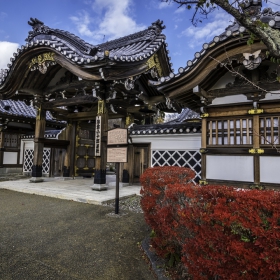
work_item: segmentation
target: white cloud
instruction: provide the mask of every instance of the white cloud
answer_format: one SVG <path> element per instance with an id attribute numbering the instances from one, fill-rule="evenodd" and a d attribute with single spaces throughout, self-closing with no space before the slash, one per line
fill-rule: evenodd
<path id="1" fill-rule="evenodd" d="M 0 69 L 5 69 L 7 68 L 7 64 L 10 63 L 10 59 L 13 55 L 13 54 L 20 46 L 19 44 L 5 41 L 0 41 Z"/>
<path id="2" fill-rule="evenodd" d="M 158 9 L 162 9 L 171 7 L 173 3 L 174 2 L 160 2 L 158 5 Z"/>
<path id="3" fill-rule="evenodd" d="M 215 17 L 210 21 L 212 22 L 207 22 L 203 27 L 199 27 L 191 26 L 186 29 L 182 32 L 180 36 L 182 36 L 191 37 L 192 39 L 189 43 L 189 47 L 194 48 L 198 46 L 201 46 L 203 43 L 211 41 L 215 36 L 219 35 L 224 32 L 226 27 L 230 25 L 233 21 L 231 16 L 230 15 L 224 12 L 219 12 L 218 14 L 216 10 Z"/>
<path id="4" fill-rule="evenodd" d="M 106 36 L 106 41 L 121 37 L 132 33 L 137 32 L 146 28 L 146 26 L 137 24 L 133 18 L 132 7 L 132 1 L 130 0 L 114 1 L 116 0 L 95 0 L 92 4 L 92 12 L 94 15 L 89 13 L 88 11 L 84 11 L 80 12 L 77 16 L 72 16 L 71 19 L 76 26 L 80 35 L 88 37 L 87 41 L 88 40 L 95 44 L 102 43 L 102 39 Z"/>
<path id="5" fill-rule="evenodd" d="M 178 8 L 177 8 L 174 13 L 176 14 L 180 14 L 186 11 L 186 9 L 187 11 L 186 6 L 182 6 Z"/>

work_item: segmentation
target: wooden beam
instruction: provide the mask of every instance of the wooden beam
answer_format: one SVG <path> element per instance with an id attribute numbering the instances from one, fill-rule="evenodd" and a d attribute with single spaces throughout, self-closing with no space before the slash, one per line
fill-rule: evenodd
<path id="1" fill-rule="evenodd" d="M 86 95 L 82 96 L 79 96 L 66 99 L 62 99 L 46 102 L 42 104 L 43 108 L 47 110 L 51 109 L 55 107 L 67 106 L 71 106 L 84 104 L 88 104 L 97 103 L 97 98 L 96 98 L 91 95 Z"/>
<path id="2" fill-rule="evenodd" d="M 44 138 L 35 138 L 34 141 L 34 143 L 43 143 L 44 147 L 59 148 L 63 147 L 64 148 L 65 148 L 69 145 L 70 141 L 66 140 L 60 140 Z"/>
<path id="3" fill-rule="evenodd" d="M 77 80 L 73 82 L 68 82 L 61 84 L 49 87 L 47 87 L 44 91 L 45 95 L 46 94 L 52 93 L 57 91 L 61 91 L 72 88 L 75 89 L 82 89 L 88 87 L 92 87 L 94 86 L 96 81 L 95 81 Z"/>

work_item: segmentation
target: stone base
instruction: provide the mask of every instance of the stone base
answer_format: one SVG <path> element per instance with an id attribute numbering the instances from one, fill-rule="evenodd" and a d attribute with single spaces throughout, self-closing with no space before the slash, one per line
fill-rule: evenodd
<path id="1" fill-rule="evenodd" d="M 32 177 L 31 179 L 30 177 L 30 182 L 33 183 L 43 182 L 44 181 L 42 177 Z"/>
<path id="2" fill-rule="evenodd" d="M 101 191 L 109 189 L 107 188 L 109 187 L 105 184 L 95 184 L 90 188 L 93 190 Z"/>

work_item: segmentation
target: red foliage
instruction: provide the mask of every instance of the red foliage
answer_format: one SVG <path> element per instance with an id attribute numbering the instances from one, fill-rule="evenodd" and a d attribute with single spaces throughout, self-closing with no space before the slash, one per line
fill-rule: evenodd
<path id="1" fill-rule="evenodd" d="M 261 191 L 257 190 L 242 190 L 231 187 L 219 186 L 199 186 L 189 181 L 195 174 L 179 167 L 158 167 L 149 169 L 141 178 L 142 188 L 142 206 L 147 222 L 155 232 L 155 237 L 151 239 L 157 253 L 162 256 L 176 254 L 180 256 L 182 262 L 188 269 L 195 279 L 208 279 L 218 275 L 220 279 L 280 279 L 280 193 L 272 190 Z"/>
<path id="2" fill-rule="evenodd" d="M 158 254 L 163 257 L 171 253 L 178 253 L 182 250 L 173 245 L 172 239 L 169 239 L 170 226 L 173 222 L 173 214 L 172 205 L 165 205 L 164 201 L 165 191 L 169 185 L 170 187 L 175 184 L 180 184 L 180 186 L 185 186 L 189 184 L 191 180 L 193 180 L 195 176 L 195 172 L 188 168 L 169 166 L 165 166 L 161 167 L 155 167 L 146 169 L 140 179 L 142 187 L 141 192 L 142 196 L 141 205 L 145 215 L 146 222 L 154 230 L 160 228 L 162 229 L 156 232 L 156 236 L 151 240 Z"/>

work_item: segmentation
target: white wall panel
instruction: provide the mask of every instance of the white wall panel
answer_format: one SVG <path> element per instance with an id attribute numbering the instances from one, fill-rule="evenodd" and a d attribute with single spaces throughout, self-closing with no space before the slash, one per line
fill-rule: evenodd
<path id="1" fill-rule="evenodd" d="M 279 170 L 280 162 L 280 157 L 273 157 L 265 156 L 261 156 L 260 159 L 260 180 L 261 182 L 272 183 L 280 183 L 280 168 Z"/>
<path id="2" fill-rule="evenodd" d="M 239 95 L 228 96 L 215 98 L 210 106 L 213 105 L 220 105 L 225 104 L 240 103 L 249 102 L 251 105 L 252 101 L 248 101 L 246 96 L 241 94 Z"/>
<path id="3" fill-rule="evenodd" d="M 168 135 L 130 135 L 133 143 L 151 143 L 151 150 L 157 150 L 161 149 L 168 150 L 196 150 L 200 149 L 201 145 L 201 136 L 200 132 L 195 134 L 179 135 L 174 134 Z"/>
<path id="4" fill-rule="evenodd" d="M 252 182 L 254 181 L 253 172 L 253 156 L 226 156 L 206 155 L 206 178 L 209 179 L 227 180 L 242 181 L 247 181 Z"/>
<path id="5" fill-rule="evenodd" d="M 3 164 L 17 164 L 17 159 L 18 153 L 16 152 L 4 152 L 3 160 Z"/>

